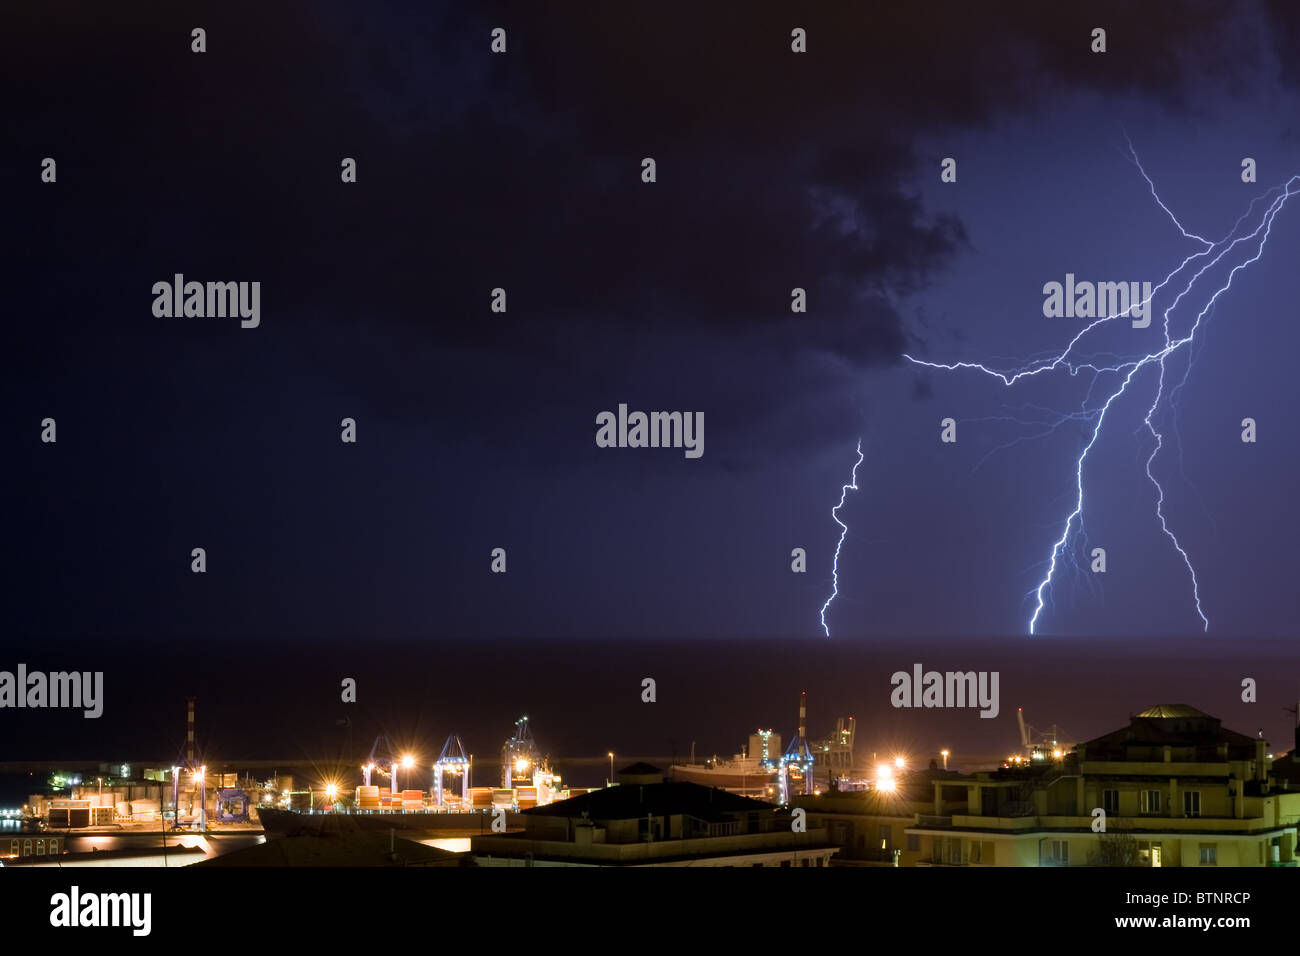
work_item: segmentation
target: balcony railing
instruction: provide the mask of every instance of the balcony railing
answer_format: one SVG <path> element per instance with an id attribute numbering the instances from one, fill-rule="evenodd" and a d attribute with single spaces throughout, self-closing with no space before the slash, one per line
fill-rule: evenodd
<path id="1" fill-rule="evenodd" d="M 951 815 L 944 816 L 917 814 L 917 826 L 924 827 L 951 827 L 953 819 Z"/>

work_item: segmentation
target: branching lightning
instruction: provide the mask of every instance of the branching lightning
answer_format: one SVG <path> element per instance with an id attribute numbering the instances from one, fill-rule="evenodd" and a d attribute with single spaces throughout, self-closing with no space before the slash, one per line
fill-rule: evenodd
<path id="1" fill-rule="evenodd" d="M 1155 441 L 1144 469 L 1156 492 L 1156 519 L 1188 570 L 1196 613 L 1207 631 L 1210 624 L 1201 604 L 1200 585 L 1192 560 L 1171 528 L 1164 511 L 1165 493 L 1152 468 L 1164 445 L 1164 436 L 1155 423 L 1162 403 L 1176 416 L 1175 398 L 1186 383 L 1192 364 L 1192 344 L 1204 318 L 1211 312 L 1220 296 L 1231 287 L 1235 274 L 1261 258 L 1275 218 L 1300 183 L 1300 175 L 1254 199 L 1224 239 L 1213 242 L 1187 230 L 1159 196 L 1130 142 L 1128 154 L 1148 185 L 1157 205 L 1165 212 L 1183 237 L 1201 245 L 1201 250 L 1186 257 L 1140 304 L 1144 306 L 1182 273 L 1175 299 L 1163 310 L 1163 345 L 1146 355 L 1114 356 L 1111 364 L 1098 364 L 1097 357 L 1074 356 L 1076 347 L 1091 331 L 1121 316 L 1117 313 L 1096 319 L 1075 335 L 1061 352 L 1004 371 L 973 362 L 939 363 L 924 361 L 905 354 L 904 358 L 915 364 L 941 370 L 971 369 L 998 379 L 1009 388 L 1021 379 L 1064 368 L 1072 377 L 1086 371 L 1093 377 L 1080 411 L 1056 415 L 1054 422 L 1020 422 L 1024 424 L 1049 424 L 1048 432 L 1067 421 L 1090 421 L 1092 430 L 1076 461 L 1074 507 L 1066 517 L 1061 534 L 1053 544 L 1044 578 L 1030 593 L 1036 605 L 1028 622 L 1028 632 L 1033 636 L 1052 587 L 1059 560 L 1076 562 L 1070 542 L 1083 531 L 1085 496 L 1084 465 L 1116 400 L 1123 396 L 1140 372 L 1152 366 L 1156 375 L 1154 395 L 1142 423 Z M 1254 253 L 1231 268 L 1222 284 L 1215 290 L 1182 338 L 1171 334 L 1171 315 L 1203 275 L 1242 244 Z M 1182 378 L 1170 394 L 1166 394 L 1166 361 L 1186 345 L 1189 354 Z M 1237 233 L 1263 199 L 1269 203 L 1254 230 L 1238 237 Z M 1114 376 L 1109 394 L 1088 406 L 1102 376 Z M 1197 261 L 1203 261 L 1194 273 L 1187 267 Z"/>
<path id="2" fill-rule="evenodd" d="M 858 490 L 856 475 L 857 469 L 864 459 L 861 449 L 861 438 L 857 445 L 857 459 L 852 470 L 850 483 L 842 486 L 842 491 L 840 501 L 831 511 L 832 517 L 841 528 L 841 532 L 836 546 L 833 564 L 833 592 L 821 609 L 821 623 L 827 637 L 831 636 L 824 615 L 838 593 L 838 560 L 841 548 L 849 528 L 838 518 L 838 513 L 845 503 L 846 495 L 849 490 Z"/>

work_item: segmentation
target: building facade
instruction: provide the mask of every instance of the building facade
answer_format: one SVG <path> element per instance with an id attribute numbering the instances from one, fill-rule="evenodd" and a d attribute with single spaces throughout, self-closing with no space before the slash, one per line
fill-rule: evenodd
<path id="1" fill-rule="evenodd" d="M 1242 866 L 1297 865 L 1296 841 L 1300 812 L 1300 790 L 1284 776 L 1273 773 L 1266 741 L 1222 728 L 1220 720 L 1186 705 L 1159 705 L 1130 718 L 1128 726 L 1078 745 L 1073 753 L 1042 767 L 1008 769 L 933 781 L 933 805 L 905 831 L 918 842 L 918 865 L 1031 866 Z"/>

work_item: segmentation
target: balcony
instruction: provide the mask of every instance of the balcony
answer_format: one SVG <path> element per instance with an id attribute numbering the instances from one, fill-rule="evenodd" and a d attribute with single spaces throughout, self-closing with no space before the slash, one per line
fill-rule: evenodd
<path id="1" fill-rule="evenodd" d="M 951 815 L 944 816 L 932 815 L 918 814 L 916 826 L 921 827 L 951 827 L 953 819 Z"/>

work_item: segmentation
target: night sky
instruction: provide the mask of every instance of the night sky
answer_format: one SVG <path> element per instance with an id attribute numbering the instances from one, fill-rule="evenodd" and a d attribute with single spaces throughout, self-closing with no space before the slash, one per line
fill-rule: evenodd
<path id="1" fill-rule="evenodd" d="M 902 357 L 1012 368 L 1062 349 L 1084 321 L 1043 316 L 1043 284 L 1064 279 L 1157 282 L 1201 245 L 1180 235 L 1128 154 L 1127 136 L 1164 202 L 1189 232 L 1221 240 L 1255 200 L 1300 173 L 1300 10 L 1290 3 L 1093 3 L 1062 8 L 1026 3 L 915 3 L 808 12 L 777 3 L 461 4 L 44 4 L 0 12 L 4 107 L 0 154 L 5 292 L 3 327 L 4 668 L 105 668 L 105 717 L 4 712 L 4 759 L 173 752 L 191 693 L 223 755 L 297 755 L 333 733 L 341 677 L 360 678 L 356 739 L 381 728 L 434 741 L 457 729 L 477 752 L 495 751 L 517 714 L 533 712 L 557 753 L 729 751 L 759 722 L 791 736 L 798 691 L 813 698 L 816 736 L 849 712 L 875 723 L 859 734 L 925 751 L 951 740 L 985 753 L 1014 748 L 1015 706 L 1093 737 L 1155 702 L 1188 702 L 1289 749 L 1300 657 L 1294 637 L 1296 504 L 1300 197 L 1278 211 L 1261 258 L 1238 274 L 1198 330 L 1185 383 L 1161 413 L 1163 513 L 1195 567 L 1208 631 L 1197 616 L 1188 570 L 1159 525 L 1144 419 L 1155 370 L 1140 372 L 1087 459 L 1081 571 L 1059 567 L 1034 637 L 1026 636 L 1033 595 L 1074 503 L 1076 462 L 1096 420 L 1068 419 L 1116 378 L 1060 369 L 1010 387 L 974 370 L 927 370 Z M 912 666 L 1006 670 L 1000 720 L 890 710 L 888 674 Z M 619 407 L 704 412 L 704 451 L 597 448 L 596 414 Z M 261 282 L 261 326 L 245 330 L 235 318 L 155 317 L 151 287 L 179 272 L 188 280 Z M 827 639 L 819 622 L 840 529 L 831 516 L 861 441 L 865 458 L 839 515 L 847 526 Z M 1083 354 L 1156 349 L 1166 294 L 1149 329 L 1107 329 Z M 1194 290 L 1173 321 L 1184 332 L 1209 295 Z M 1260 704 L 1239 702 L 1245 676 L 1261 680 Z M 659 702 L 639 702 L 643 676 L 659 679 Z M 1107 573 L 1088 572 L 1091 547 L 1107 549 Z M 1171 383 L 1184 379 L 1187 348 L 1169 361 Z M 791 313 L 791 288 L 807 289 L 808 313 Z M 957 420 L 958 442 L 940 442 L 940 419 Z M 940 182 L 942 158 L 957 159 L 957 183 Z M 40 442 L 43 418 L 57 419 L 57 444 Z M 1107 29 L 1107 52 L 1089 51 L 1092 28 Z M 340 182 L 342 158 L 356 158 L 357 183 Z M 492 28 L 507 30 L 507 53 L 490 52 Z M 792 28 L 806 29 L 808 53 L 790 51 Z M 358 442 L 340 442 L 342 418 L 356 419 Z M 1242 418 L 1257 419 L 1258 442 L 1241 442 Z M 192 28 L 207 30 L 207 53 L 191 53 Z M 190 573 L 194 547 L 206 548 L 207 573 Z M 489 571 L 496 547 L 507 549 L 507 574 Z M 807 549 L 807 573 L 791 573 L 794 547 Z M 57 160 L 57 183 L 40 181 L 45 156 Z M 1256 160 L 1258 183 L 1241 181 L 1242 158 Z M 656 159 L 657 182 L 641 182 L 642 158 Z M 509 296 L 505 315 L 489 308 L 495 287 Z"/>

